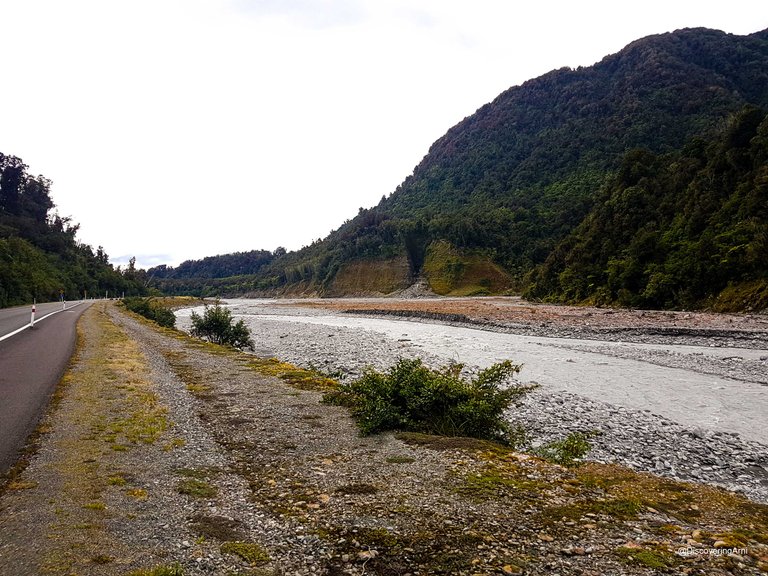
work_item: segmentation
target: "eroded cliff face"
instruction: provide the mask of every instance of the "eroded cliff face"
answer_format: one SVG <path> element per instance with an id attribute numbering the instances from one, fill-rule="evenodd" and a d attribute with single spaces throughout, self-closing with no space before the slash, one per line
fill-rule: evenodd
<path id="1" fill-rule="evenodd" d="M 404 289 L 412 284 L 408 259 L 404 256 L 394 258 L 382 260 L 361 260 L 349 262 L 342 266 L 327 289 L 323 291 L 323 296 L 352 296 L 387 295 Z"/>

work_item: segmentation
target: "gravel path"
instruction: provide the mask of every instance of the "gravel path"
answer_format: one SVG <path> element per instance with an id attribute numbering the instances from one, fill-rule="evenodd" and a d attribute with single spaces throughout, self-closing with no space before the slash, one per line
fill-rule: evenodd
<path id="1" fill-rule="evenodd" d="M 736 339 L 718 341 L 718 346 L 701 346 L 701 336 L 676 336 L 674 345 L 668 342 L 670 335 L 645 333 L 640 339 L 644 345 L 559 338 L 546 342 L 545 350 L 559 349 L 568 356 L 564 369 L 571 372 L 556 372 L 547 380 L 548 372 L 554 370 L 555 357 L 526 361 L 521 381 L 542 384 L 508 415 L 510 420 L 524 424 L 534 446 L 565 437 L 572 432 L 597 432 L 589 458 L 601 462 L 615 462 L 676 479 L 701 481 L 743 492 L 758 501 L 768 502 L 768 443 L 748 438 L 768 438 L 768 429 L 764 425 L 768 395 L 768 350 L 730 347 Z M 383 371 L 402 357 L 419 357 L 432 366 L 441 366 L 450 361 L 476 362 L 470 369 L 509 357 L 519 361 L 520 350 L 503 349 L 498 325 L 490 332 L 472 330 L 464 342 L 458 333 L 466 324 L 436 324 L 432 319 L 413 319 L 409 322 L 350 317 L 317 307 L 295 306 L 279 301 L 233 301 L 229 301 L 234 314 L 245 319 L 257 337 L 257 355 L 275 356 L 303 367 L 312 367 L 345 379 L 358 377 L 367 366 Z M 597 371 L 615 361 L 630 360 L 632 369 L 645 374 L 659 371 L 643 394 L 616 387 L 617 377 L 607 377 L 605 387 L 592 390 L 590 395 L 585 395 L 584 382 L 595 384 Z M 671 400 L 667 393 L 656 393 L 656 383 L 665 382 L 676 377 L 690 396 Z M 689 385 L 694 376 L 702 379 L 712 392 L 709 403 Z M 585 368 L 575 361 L 587 354 L 598 358 Z M 723 408 L 722 400 L 736 400 L 728 394 L 739 394 L 735 408 Z M 188 311 L 178 312 L 180 327 L 188 326 Z M 627 364 L 620 364 L 617 369 L 626 378 Z M 564 329 L 555 327 L 550 332 L 560 337 Z M 543 374 L 530 373 L 543 364 Z"/>

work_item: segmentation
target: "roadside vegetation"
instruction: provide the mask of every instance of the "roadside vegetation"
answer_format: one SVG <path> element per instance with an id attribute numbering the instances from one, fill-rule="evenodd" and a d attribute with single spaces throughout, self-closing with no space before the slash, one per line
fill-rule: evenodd
<path id="1" fill-rule="evenodd" d="M 114 304 L 106 303 L 89 309 L 81 326 L 81 351 L 62 385 L 63 397 L 40 454 L 51 465 L 28 468 L 4 494 L 3 509 L 47 514 L 45 521 L 30 524 L 28 514 L 0 515 L 0 530 L 11 544 L 4 568 L 21 555 L 41 564 L 41 573 L 123 576 L 178 576 L 202 573 L 272 575 L 295 572 L 296 556 L 318 574 L 636 574 L 768 574 L 768 508 L 738 495 L 705 485 L 679 482 L 610 464 L 588 463 L 575 467 L 557 466 L 494 441 L 411 432 L 362 439 L 336 409 L 316 403 L 331 380 L 274 360 L 269 361 L 142 322 L 137 332 L 127 332 L 106 313 Z M 189 387 L 205 382 L 210 393 L 197 395 L 200 420 L 230 464 L 220 467 L 208 460 L 207 447 L 176 413 L 166 413 L 147 358 L 140 351 L 149 345 L 164 354 L 173 373 Z M 484 380 L 504 388 L 517 373 L 513 363 L 463 384 Z M 254 539 L 266 526 L 275 528 L 275 538 Z M 565 453 L 577 452 L 583 443 L 576 441 L 560 446 Z M 169 534 L 168 542 L 159 544 L 143 534 Z M 164 393 L 185 395 L 182 386 L 171 386 Z M 398 379 L 421 372 L 416 363 Z M 28 538 L 24 528 L 32 524 L 36 538 Z M 156 415 L 148 421 L 138 415 L 146 410 Z M 692 554 L 707 549 L 718 554 Z"/>
<path id="2" fill-rule="evenodd" d="M 518 385 L 513 379 L 523 366 L 507 361 L 494 364 L 470 380 L 462 375 L 463 364 L 453 364 L 441 369 L 431 369 L 418 360 L 402 359 L 385 373 L 369 370 L 360 378 L 349 383 L 343 383 L 323 395 L 324 403 L 348 407 L 363 435 L 368 435 L 391 430 L 408 434 L 412 433 L 495 442 L 504 446 L 528 452 L 553 463 L 568 467 L 579 465 L 591 449 L 590 437 L 595 434 L 573 433 L 562 439 L 534 448 L 530 445 L 527 432 L 523 427 L 511 424 L 504 414 L 535 387 Z"/>
<path id="3" fill-rule="evenodd" d="M 254 349 L 254 343 L 250 331 L 242 319 L 234 322 L 231 311 L 223 306 L 217 301 L 213 306 L 206 305 L 202 317 L 194 312 L 191 315 L 192 326 L 191 335 L 206 340 L 215 344 L 231 346 L 240 349 Z"/>
<path id="4" fill-rule="evenodd" d="M 532 388 L 512 383 L 511 379 L 522 367 L 507 360 L 489 367 L 470 380 L 461 375 L 462 364 L 453 364 L 439 370 L 430 369 L 419 360 L 402 359 L 385 374 L 372 370 L 367 371 L 361 378 L 347 384 L 341 384 L 337 390 L 327 393 L 324 397 L 324 402 L 349 407 L 363 434 L 370 434 L 387 430 L 402 430 L 450 436 L 464 436 L 499 441 L 508 445 L 515 436 L 504 416 L 504 412 Z"/>
<path id="5" fill-rule="evenodd" d="M 158 302 L 154 297 L 129 297 L 122 300 L 123 304 L 127 309 L 155 322 L 161 326 L 171 328 L 175 327 L 176 318 L 172 310 Z"/>

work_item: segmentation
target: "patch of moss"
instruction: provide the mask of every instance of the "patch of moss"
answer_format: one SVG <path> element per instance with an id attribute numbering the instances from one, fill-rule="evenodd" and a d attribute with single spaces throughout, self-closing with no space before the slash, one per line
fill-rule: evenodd
<path id="1" fill-rule="evenodd" d="M 658 526 L 655 530 L 655 532 L 661 535 L 669 535 L 674 536 L 679 534 L 683 532 L 683 528 L 675 524 L 663 524 L 665 525 Z"/>
<path id="2" fill-rule="evenodd" d="M 7 484 L 6 489 L 10 491 L 29 490 L 37 487 L 39 483 L 35 481 L 21 480 L 13 480 Z"/>
<path id="3" fill-rule="evenodd" d="M 717 535 L 717 539 L 725 541 L 728 545 L 728 547 L 745 547 L 754 542 L 756 542 L 764 545 L 768 545 L 768 533 L 756 531 L 758 530 L 742 527 L 744 528 L 738 528 L 728 532 L 722 533 Z"/>
<path id="4" fill-rule="evenodd" d="M 147 490 L 139 488 L 128 489 L 125 493 L 130 497 L 140 501 L 147 500 L 148 498 L 148 494 Z"/>
<path id="5" fill-rule="evenodd" d="M 112 434 L 122 436 L 131 444 L 153 444 L 158 440 L 169 426 L 169 422 L 167 418 L 167 408 L 161 405 L 156 394 L 146 390 L 134 389 L 129 401 L 135 408 L 127 417 L 114 420 L 109 424 L 108 429 Z"/>
<path id="6" fill-rule="evenodd" d="M 206 481 L 193 478 L 188 478 L 178 483 L 177 487 L 177 491 L 182 494 L 197 498 L 215 498 L 218 494 L 218 490 Z"/>
<path id="7" fill-rule="evenodd" d="M 252 358 L 246 363 L 246 367 L 264 375 L 278 377 L 293 387 L 304 390 L 321 391 L 327 391 L 336 389 L 339 385 L 335 380 L 324 375 L 318 371 L 299 368 L 291 364 L 279 360 L 275 358 Z"/>
<path id="8" fill-rule="evenodd" d="M 119 486 L 125 486 L 128 482 L 125 476 L 121 474 L 115 474 L 108 477 L 107 481 L 108 485 Z"/>
<path id="9" fill-rule="evenodd" d="M 238 556 L 252 565 L 264 564 L 270 561 L 271 559 L 267 551 L 261 546 L 255 543 L 249 542 L 224 542 L 221 546 L 221 552 Z"/>
<path id="10" fill-rule="evenodd" d="M 186 389 L 194 395 L 197 396 L 207 396 L 211 392 L 211 388 L 209 385 L 200 383 L 186 383 Z"/>
<path id="11" fill-rule="evenodd" d="M 167 442 L 162 446 L 162 451 L 169 452 L 177 448 L 182 447 L 186 445 L 186 441 L 182 438 L 176 437 Z"/>
<path id="12" fill-rule="evenodd" d="M 193 478 L 201 480 L 209 478 L 213 474 L 217 471 L 209 468 L 196 469 L 198 468 L 178 468 L 174 470 L 174 474 L 187 478 Z"/>
<path id="13" fill-rule="evenodd" d="M 99 554 L 91 558 L 92 563 L 101 565 L 108 564 L 114 561 L 115 557 L 103 554 Z"/>
<path id="14" fill-rule="evenodd" d="M 540 513 L 540 517 L 549 524 L 557 524 L 564 518 L 571 520 L 577 520 L 587 514 L 605 515 L 620 520 L 629 520 L 637 517 L 644 507 L 641 503 L 635 500 L 619 499 L 591 499 L 574 502 L 566 505 L 545 508 Z"/>
<path id="15" fill-rule="evenodd" d="M 392 464 L 404 464 L 416 462 L 414 458 L 403 456 L 392 456 L 386 458 L 386 462 Z"/>
<path id="16" fill-rule="evenodd" d="M 368 527 L 355 527 L 352 532 L 355 540 L 364 547 L 376 549 L 393 548 L 400 546 L 401 543 L 399 537 L 385 528 L 379 527 L 370 528 Z"/>
<path id="17" fill-rule="evenodd" d="M 636 563 L 651 569 L 665 571 L 679 563 L 679 560 L 672 554 L 659 548 L 654 549 L 644 548 L 619 547 L 615 551 L 618 556 L 625 562 L 629 564 Z"/>
<path id="18" fill-rule="evenodd" d="M 468 473 L 464 478 L 463 483 L 456 488 L 457 492 L 473 498 L 484 500 L 491 499 L 496 499 L 506 496 L 531 498 L 536 499 L 542 497 L 546 492 L 549 485 L 545 482 L 528 478 L 524 476 L 510 475 L 512 471 L 508 466 L 503 472 L 498 466 L 488 465 L 482 471 Z"/>
<path id="19" fill-rule="evenodd" d="M 441 436 L 412 432 L 401 432 L 394 435 L 396 438 L 407 444 L 422 446 L 437 451 L 460 450 L 477 450 L 488 451 L 499 454 L 505 454 L 511 451 L 502 445 L 491 441 L 465 437 L 453 437 Z"/>

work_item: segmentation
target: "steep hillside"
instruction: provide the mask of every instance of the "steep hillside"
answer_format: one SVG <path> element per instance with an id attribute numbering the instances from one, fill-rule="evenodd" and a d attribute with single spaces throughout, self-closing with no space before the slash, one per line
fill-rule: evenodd
<path id="1" fill-rule="evenodd" d="M 602 192 L 594 208 L 581 224 L 568 235 L 532 275 L 527 295 L 550 300 L 588 302 L 646 308 L 695 307 L 706 304 L 725 310 L 768 309 L 768 116 L 758 108 L 745 108 L 729 125 L 720 137 L 710 142 L 695 139 L 681 151 L 660 156 L 641 150 L 628 154 L 616 174 Z"/>
<path id="2" fill-rule="evenodd" d="M 349 281 L 364 261 L 385 264 L 406 259 L 409 273 L 384 284 L 396 290 L 423 276 L 437 293 L 458 294 L 523 290 L 527 285 L 527 274 L 547 261 L 553 251 L 589 215 L 628 153 L 639 147 L 659 156 L 679 150 L 695 137 L 714 141 L 728 123 L 746 104 L 768 109 L 768 33 L 737 36 L 709 29 L 687 29 L 640 39 L 591 67 L 557 70 L 510 89 L 449 130 L 430 149 L 428 154 L 391 196 L 347 222 L 321 242 L 273 260 L 251 280 L 252 290 L 287 290 L 298 286 L 302 292 L 338 293 L 339 274 L 346 293 L 369 292 Z"/>

